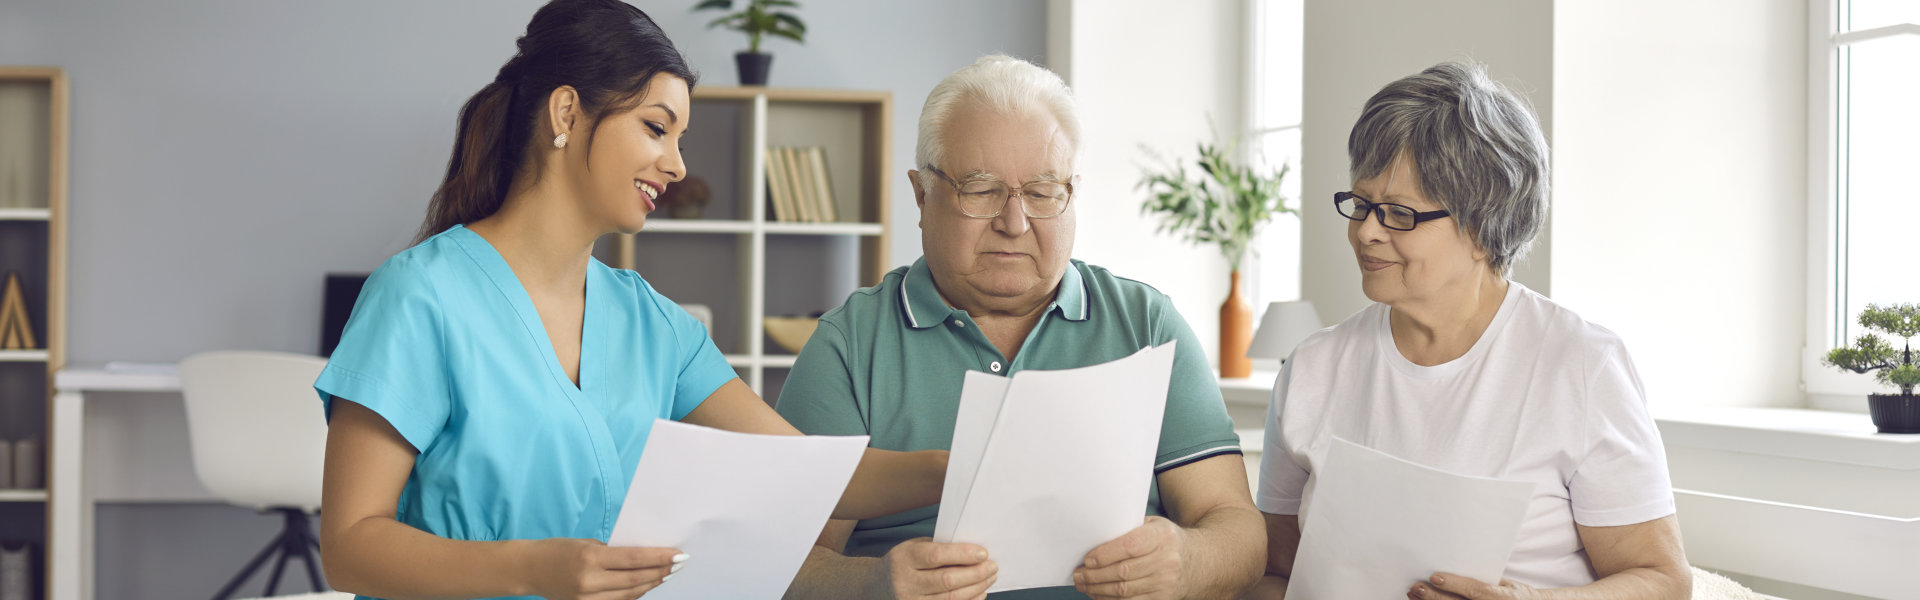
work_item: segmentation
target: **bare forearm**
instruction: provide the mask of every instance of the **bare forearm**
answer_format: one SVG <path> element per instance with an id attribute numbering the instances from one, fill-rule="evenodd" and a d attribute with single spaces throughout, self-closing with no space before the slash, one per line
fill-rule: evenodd
<path id="1" fill-rule="evenodd" d="M 1266 559 L 1263 519 L 1256 510 L 1236 507 L 1223 507 L 1211 511 L 1185 531 L 1182 581 L 1184 590 L 1182 597 L 1195 599 L 1238 598 L 1260 580 Z"/>
<path id="2" fill-rule="evenodd" d="M 323 561 L 330 584 L 337 589 L 367 596 L 400 599 L 467 599 L 530 594 L 530 587 L 522 573 L 522 541 L 480 542 L 447 540 L 387 518 L 367 518 L 324 540 Z"/>
<path id="3" fill-rule="evenodd" d="M 880 517 L 934 504 L 940 501 L 946 465 L 944 452 L 900 452 L 868 448 L 832 515 L 833 519 L 854 520 Z"/>
<path id="4" fill-rule="evenodd" d="M 1537 597 L 1547 600 L 1684 600 L 1691 596 L 1691 572 L 1683 567 L 1677 571 L 1671 569 L 1637 568 L 1620 571 L 1586 586 L 1540 590 Z"/>
<path id="5" fill-rule="evenodd" d="M 885 582 L 879 581 L 881 559 L 868 557 L 849 557 L 824 546 L 814 546 L 797 575 L 784 596 L 785 600 L 834 600 L 868 598 L 886 598 Z"/>

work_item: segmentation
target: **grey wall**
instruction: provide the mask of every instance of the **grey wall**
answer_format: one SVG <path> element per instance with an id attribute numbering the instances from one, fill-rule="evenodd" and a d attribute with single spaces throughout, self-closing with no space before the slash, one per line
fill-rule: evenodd
<path id="1" fill-rule="evenodd" d="M 437 3 L 355 0 L 315 3 L 184 0 L 160 3 L 125 0 L 10 0 L 0 4 L 0 64 L 39 64 L 66 67 L 73 89 L 70 360 L 79 364 L 116 360 L 173 361 L 202 350 L 238 348 L 313 352 L 317 346 L 322 275 L 329 271 L 365 271 L 406 246 L 445 164 L 458 106 L 505 62 L 538 1 L 470 0 Z M 919 101 L 939 78 L 984 53 L 998 51 L 1044 60 L 1045 6 L 1029 0 L 988 0 L 972 2 L 814 0 L 801 11 L 813 31 L 806 46 L 775 39 L 773 85 L 891 90 L 896 95 L 893 165 L 902 173 L 910 164 Z M 712 14 L 690 14 L 691 1 L 637 3 L 664 26 L 710 84 L 733 85 L 732 53 L 745 45 L 739 34 L 703 29 Z M 904 175 L 892 175 L 893 263 L 906 264 L 920 253 L 915 211 Z"/>
<path id="2" fill-rule="evenodd" d="M 459 105 L 492 77 L 540 1 L 527 0 L 260 2 L 238 0 L 6 0 L 0 3 L 0 63 L 64 66 L 73 88 L 69 361 L 82 364 L 121 360 L 172 362 L 196 352 L 215 349 L 317 350 L 322 276 L 329 271 L 367 271 L 406 246 L 445 165 Z M 1045 5 L 1031 0 L 979 0 L 970 2 L 811 0 L 801 12 L 812 29 L 808 45 L 773 40 L 773 85 L 888 90 L 894 92 L 893 166 L 903 173 L 910 166 L 919 104 L 935 81 L 983 53 L 998 51 L 1042 61 L 1045 47 Z M 108 505 L 99 514 L 99 597 L 190 598 L 207 596 L 263 542 L 274 523 L 241 510 L 205 505 Z M 744 47 L 742 35 L 703 29 L 713 15 L 688 13 L 692 0 L 635 3 L 659 21 L 711 85 L 734 85 L 732 53 Z M 893 174 L 893 262 L 903 265 L 919 255 L 917 216 L 904 175 Z M 191 470 L 176 438 L 154 460 L 189 478 Z"/>

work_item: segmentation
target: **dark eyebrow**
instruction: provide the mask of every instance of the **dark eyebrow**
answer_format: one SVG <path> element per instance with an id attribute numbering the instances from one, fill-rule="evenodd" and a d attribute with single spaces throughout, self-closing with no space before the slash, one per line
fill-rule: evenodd
<path id="1" fill-rule="evenodd" d="M 662 103 L 656 103 L 648 106 L 659 108 L 666 111 L 669 116 L 669 124 L 677 124 L 679 118 L 676 112 L 670 107 Z"/>

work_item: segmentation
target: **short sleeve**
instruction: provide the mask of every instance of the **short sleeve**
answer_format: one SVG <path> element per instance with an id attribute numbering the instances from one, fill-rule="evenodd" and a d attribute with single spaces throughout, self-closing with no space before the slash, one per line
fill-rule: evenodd
<path id="1" fill-rule="evenodd" d="M 1198 338 L 1164 295 L 1155 292 L 1149 314 L 1154 320 L 1155 344 L 1177 341 L 1176 351 L 1154 469 L 1157 474 L 1218 455 L 1242 453 L 1230 418 L 1226 411 L 1220 387 Z"/>
<path id="2" fill-rule="evenodd" d="M 845 335 L 830 316 L 820 321 L 819 328 L 803 347 L 781 390 L 775 410 L 797 429 L 809 435 L 870 435 L 869 428 L 858 406 L 859 401 L 854 392 L 849 349 Z"/>
<path id="3" fill-rule="evenodd" d="M 401 255 L 389 260 L 367 278 L 339 342 L 314 386 L 330 421 L 333 398 L 343 398 L 370 409 L 386 420 L 419 452 L 424 452 L 445 427 L 452 403 L 448 379 L 442 305 L 438 301 L 429 274 Z"/>
<path id="4" fill-rule="evenodd" d="M 1643 386 L 1624 348 L 1615 344 L 1603 351 L 1598 362 L 1588 367 L 1585 452 L 1567 485 L 1576 523 L 1591 527 L 1628 525 L 1649 521 L 1676 513 L 1662 439 L 1647 409 Z"/>
<path id="5" fill-rule="evenodd" d="M 679 421 L 693 411 L 720 387 L 739 376 L 717 348 L 705 327 L 681 306 L 655 293 L 649 286 L 648 290 L 674 330 L 677 350 L 674 364 L 677 366 L 671 420 Z"/>
<path id="6" fill-rule="evenodd" d="M 1263 513 L 1279 515 L 1298 515 L 1306 483 L 1311 473 L 1296 462 L 1284 437 L 1284 429 L 1281 425 L 1295 361 L 1287 360 L 1275 382 L 1267 415 L 1256 498 L 1256 505 Z"/>

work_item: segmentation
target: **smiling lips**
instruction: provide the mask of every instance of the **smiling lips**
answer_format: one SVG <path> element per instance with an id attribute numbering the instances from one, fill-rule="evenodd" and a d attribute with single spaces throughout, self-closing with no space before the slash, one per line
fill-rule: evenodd
<path id="1" fill-rule="evenodd" d="M 1397 264 L 1391 261 L 1387 261 L 1362 255 L 1360 258 L 1360 264 L 1363 270 L 1371 272 L 1378 271 Z"/>
<path id="2" fill-rule="evenodd" d="M 651 212 L 656 209 L 656 205 L 655 201 L 663 191 L 662 186 L 659 184 L 643 180 L 635 180 L 633 185 L 639 190 L 642 197 L 646 204 L 647 212 Z"/>

